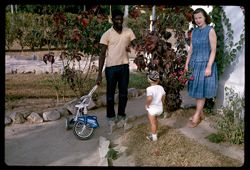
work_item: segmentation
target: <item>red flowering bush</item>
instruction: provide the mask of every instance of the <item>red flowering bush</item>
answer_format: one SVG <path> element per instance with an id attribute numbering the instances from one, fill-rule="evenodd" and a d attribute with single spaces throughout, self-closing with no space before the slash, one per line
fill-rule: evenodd
<path id="1" fill-rule="evenodd" d="M 167 100 L 166 101 L 167 111 L 172 112 L 170 111 L 174 111 L 179 108 L 182 102 L 180 94 L 180 91 L 184 89 L 187 84 L 189 80 L 193 80 L 194 78 L 191 70 L 187 71 L 184 70 L 184 69 L 186 58 L 185 54 L 180 56 L 176 55 L 174 59 L 173 59 L 169 68 L 170 69 L 165 69 L 163 73 L 162 74 L 162 84 L 166 92 L 166 96 Z"/>
<path id="2" fill-rule="evenodd" d="M 161 34 L 156 33 L 158 32 L 154 32 L 147 35 L 144 40 L 143 45 L 140 45 L 140 48 L 137 48 L 138 52 L 138 56 L 136 58 L 134 62 L 138 65 L 139 71 L 142 71 L 143 65 L 147 67 L 148 71 L 152 70 L 156 70 L 160 73 L 161 77 L 161 85 L 163 86 L 166 93 L 166 108 L 168 112 L 174 111 L 180 107 L 182 100 L 181 101 L 180 91 L 183 90 L 189 80 L 193 80 L 192 72 L 191 70 L 187 71 L 184 70 L 186 59 L 187 52 L 185 46 L 185 40 L 184 36 L 180 36 L 177 40 L 178 44 L 176 48 L 176 51 L 173 49 L 171 44 L 164 40 L 162 36 L 166 35 L 167 33 Z M 141 51 L 145 50 L 147 53 L 151 53 L 151 58 L 147 58 L 143 61 Z M 142 62 L 146 62 L 143 64 Z"/>
<path id="3" fill-rule="evenodd" d="M 169 85 L 172 85 L 172 89 L 177 88 L 181 90 L 185 87 L 188 81 L 188 80 L 192 80 L 195 78 L 190 74 L 193 72 L 189 71 L 188 72 L 186 71 L 180 70 L 177 72 L 172 72 L 169 74 L 169 78 L 166 78 L 166 80 L 168 80 L 170 82 Z"/>
<path id="4" fill-rule="evenodd" d="M 158 9 L 156 8 L 158 16 L 157 17 L 157 21 L 155 21 L 155 30 L 152 32 L 147 31 L 143 33 L 142 40 L 138 45 L 136 49 L 138 54 L 135 60 L 135 64 L 137 64 L 139 71 L 143 71 L 146 66 L 148 71 L 152 70 L 156 70 L 160 73 L 161 77 L 161 83 L 166 93 L 166 111 L 171 112 L 179 109 L 182 102 L 180 94 L 180 91 L 183 90 L 189 80 L 193 80 L 192 71 L 185 72 L 184 69 L 187 53 L 186 47 L 185 32 L 188 28 L 188 23 L 190 20 L 189 11 L 190 13 L 190 8 L 186 7 L 178 7 L 162 8 L 162 7 Z M 173 32 L 176 40 L 176 44 L 172 44 L 167 40 L 172 37 Z M 149 56 L 144 54 L 144 60 L 142 57 L 142 53 L 152 54 Z M 166 28 L 170 28 L 172 31 L 167 31 Z"/>
<path id="5" fill-rule="evenodd" d="M 81 96 L 86 93 L 85 82 L 90 78 L 91 62 L 93 61 L 93 57 L 99 55 L 100 50 L 99 45 L 99 41 L 103 32 L 107 30 L 112 25 L 108 21 L 108 16 L 93 9 L 87 11 L 83 11 L 78 14 L 67 13 L 61 12 L 53 14 L 50 18 L 51 24 L 49 28 L 49 37 L 51 45 L 61 50 L 60 58 L 64 69 L 63 71 L 62 78 L 63 82 L 65 80 L 77 96 Z M 44 61 L 50 61 L 46 54 L 44 57 Z M 76 69 L 75 63 L 78 63 L 79 70 Z M 82 68 L 80 61 L 83 61 L 84 65 Z M 51 63 L 51 67 L 53 71 L 52 62 Z M 71 62 L 73 63 L 71 67 Z"/>

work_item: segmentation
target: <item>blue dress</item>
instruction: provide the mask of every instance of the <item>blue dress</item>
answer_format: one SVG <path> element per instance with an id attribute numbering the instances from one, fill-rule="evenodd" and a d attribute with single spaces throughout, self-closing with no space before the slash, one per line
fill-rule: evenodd
<path id="1" fill-rule="evenodd" d="M 216 96 L 217 92 L 218 84 L 217 67 L 216 62 L 214 62 L 211 68 L 211 76 L 207 77 L 205 75 L 205 70 L 210 56 L 211 50 L 209 38 L 209 31 L 210 31 L 212 27 L 208 25 L 206 27 L 202 28 L 194 28 L 193 32 L 192 33 L 192 52 L 189 64 L 189 70 L 191 69 L 192 70 L 192 74 L 194 78 L 193 80 L 189 80 L 188 85 L 188 92 L 191 97 L 200 99 L 203 98 L 212 98 Z"/>

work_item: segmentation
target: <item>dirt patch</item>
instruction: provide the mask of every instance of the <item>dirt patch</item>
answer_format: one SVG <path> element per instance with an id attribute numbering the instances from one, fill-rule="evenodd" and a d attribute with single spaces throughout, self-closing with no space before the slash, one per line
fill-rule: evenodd
<path id="1" fill-rule="evenodd" d="M 149 129 L 148 124 L 143 124 L 136 127 L 132 130 L 123 135 L 123 145 L 127 146 L 128 149 L 126 151 L 128 155 L 134 155 L 135 166 L 146 166 L 169 167 L 231 167 L 237 167 L 242 166 L 242 163 L 237 160 L 227 157 L 219 153 L 213 151 L 205 146 L 198 143 L 194 140 L 188 138 L 183 135 L 178 129 L 174 129 L 167 126 L 159 126 L 159 137 L 158 141 L 154 142 L 148 141 L 145 137 Z"/>

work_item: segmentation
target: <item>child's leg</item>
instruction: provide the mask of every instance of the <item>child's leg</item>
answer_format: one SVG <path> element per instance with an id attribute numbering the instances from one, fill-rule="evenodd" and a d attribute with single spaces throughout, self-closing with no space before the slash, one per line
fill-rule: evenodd
<path id="1" fill-rule="evenodd" d="M 158 125 L 157 122 L 156 116 L 153 116 L 148 113 L 148 118 L 150 122 L 151 128 L 151 130 L 152 134 L 156 134 L 157 132 Z"/>
<path id="2" fill-rule="evenodd" d="M 158 127 L 157 120 L 156 116 L 150 115 L 148 112 L 148 118 L 150 122 L 151 128 L 151 133 L 148 137 L 147 135 L 147 139 L 151 140 L 152 141 L 156 141 L 157 139 L 157 129 Z"/>

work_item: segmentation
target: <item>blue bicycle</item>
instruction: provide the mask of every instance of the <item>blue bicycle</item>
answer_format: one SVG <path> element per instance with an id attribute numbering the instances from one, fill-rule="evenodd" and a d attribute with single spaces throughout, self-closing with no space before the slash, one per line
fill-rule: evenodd
<path id="1" fill-rule="evenodd" d="M 67 118 L 66 121 L 66 129 L 68 130 L 72 128 L 73 128 L 73 132 L 75 136 L 82 140 L 86 140 L 90 138 L 91 138 L 94 133 L 95 129 L 99 127 L 99 124 L 96 116 L 87 114 L 88 110 L 87 107 L 89 106 L 92 96 L 92 95 L 96 89 L 97 89 L 98 85 L 95 85 L 91 90 L 88 95 L 82 96 L 80 99 L 81 103 L 74 106 L 78 108 L 77 111 L 76 116 L 75 116 L 72 118 Z"/>

